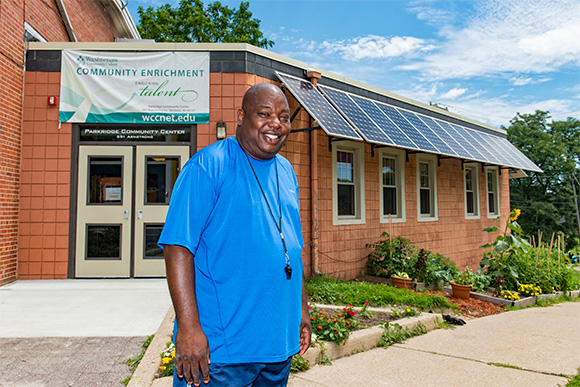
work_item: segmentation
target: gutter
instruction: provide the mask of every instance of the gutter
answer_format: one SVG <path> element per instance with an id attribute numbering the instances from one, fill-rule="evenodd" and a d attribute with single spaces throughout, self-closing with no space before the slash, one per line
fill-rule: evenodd
<path id="1" fill-rule="evenodd" d="M 59 10 L 60 15 L 63 22 L 67 31 L 67 33 L 71 42 L 76 42 L 78 41 L 75 34 L 64 4 L 63 0 L 56 0 L 56 4 Z"/>

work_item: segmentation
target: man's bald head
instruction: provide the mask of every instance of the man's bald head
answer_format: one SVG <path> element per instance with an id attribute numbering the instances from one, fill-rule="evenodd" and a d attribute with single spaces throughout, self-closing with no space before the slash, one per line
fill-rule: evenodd
<path id="1" fill-rule="evenodd" d="M 290 129 L 290 113 L 288 103 L 284 94 L 280 88 L 272 84 L 266 83 L 253 85 L 245 94 L 242 101 L 242 108 L 238 110 L 236 137 L 243 149 L 251 156 L 257 159 L 269 159 L 275 156 L 286 142 Z"/>

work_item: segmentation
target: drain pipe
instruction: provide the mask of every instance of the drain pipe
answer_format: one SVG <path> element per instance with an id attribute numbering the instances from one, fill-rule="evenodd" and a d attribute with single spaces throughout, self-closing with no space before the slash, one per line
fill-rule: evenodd
<path id="1" fill-rule="evenodd" d="M 311 191 L 311 275 L 319 274 L 319 239 L 318 208 L 319 188 L 318 165 L 318 131 L 314 130 L 309 131 L 310 141 L 310 169 Z M 307 76 L 315 87 L 316 86 L 317 80 L 321 78 L 321 73 L 311 69 L 307 69 Z M 310 127 L 314 126 L 313 118 L 310 116 Z"/>
<path id="2" fill-rule="evenodd" d="M 68 35 L 71 42 L 77 42 L 77 39 L 71 24 L 70 19 L 65 8 L 63 0 L 56 0 L 56 3 L 60 13 L 62 19 L 66 29 Z"/>

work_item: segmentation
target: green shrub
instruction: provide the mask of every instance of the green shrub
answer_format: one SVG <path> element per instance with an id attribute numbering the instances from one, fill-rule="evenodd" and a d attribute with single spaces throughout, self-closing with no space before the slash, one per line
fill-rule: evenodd
<path id="1" fill-rule="evenodd" d="M 383 233 L 381 236 L 382 239 L 375 243 L 365 245 L 373 250 L 370 254 L 367 263 L 368 272 L 370 275 L 387 277 L 388 278 L 398 272 L 406 272 L 408 259 L 410 259 L 410 255 L 415 249 L 409 240 L 398 236 L 393 238 L 387 233 Z"/>

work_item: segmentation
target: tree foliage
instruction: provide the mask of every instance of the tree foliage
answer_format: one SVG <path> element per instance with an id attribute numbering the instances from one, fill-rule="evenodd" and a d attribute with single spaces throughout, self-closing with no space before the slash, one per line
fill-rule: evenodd
<path id="1" fill-rule="evenodd" d="M 560 232 L 566 235 L 567 249 L 578 245 L 578 238 L 575 207 L 572 186 L 574 173 L 580 180 L 580 120 L 573 118 L 569 118 L 565 121 L 553 121 L 548 124 L 549 112 L 537 110 L 534 114 L 518 114 L 510 121 L 511 125 L 507 128 L 509 141 L 511 142 L 542 169 L 544 173 L 530 173 L 529 177 L 510 180 L 510 193 L 511 207 L 523 209 L 519 224 L 527 235 L 536 234 L 538 230 L 542 230 L 544 240 L 551 238 L 552 234 Z"/>
<path id="2" fill-rule="evenodd" d="M 150 6 L 145 9 L 141 6 L 137 7 L 140 20 L 137 27 L 142 37 L 146 39 L 153 39 L 158 42 L 216 42 L 229 43 L 238 42 L 247 43 L 265 48 L 273 46 L 274 42 L 265 38 L 260 30 L 260 20 L 252 17 L 248 1 L 242 1 L 237 9 L 224 6 L 218 1 L 208 4 L 206 8 L 201 0 L 180 0 L 179 4 L 175 9 L 169 4 L 160 5 L 156 10 Z"/>

